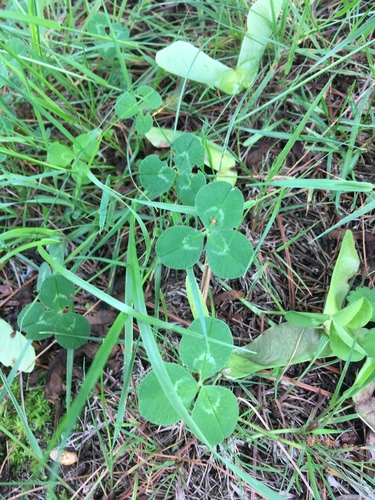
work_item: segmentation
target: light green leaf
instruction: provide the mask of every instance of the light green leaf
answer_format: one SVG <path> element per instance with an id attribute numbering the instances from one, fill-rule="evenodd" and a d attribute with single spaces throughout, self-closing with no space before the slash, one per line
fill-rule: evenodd
<path id="1" fill-rule="evenodd" d="M 35 350 L 27 339 L 19 332 L 14 330 L 7 322 L 0 318 L 0 361 L 3 365 L 13 367 L 20 358 L 21 360 L 19 370 L 25 372 L 31 372 L 34 368 Z"/>
<path id="2" fill-rule="evenodd" d="M 354 332 L 341 326 L 333 320 L 330 326 L 329 335 L 330 347 L 335 356 L 346 361 L 349 360 L 352 362 L 360 361 L 366 356 L 366 352 L 355 340 Z M 365 329 L 358 329 L 355 333 L 358 341 L 365 336 L 363 335 L 368 331 Z"/>
<path id="3" fill-rule="evenodd" d="M 164 265 L 173 269 L 185 269 L 194 265 L 198 260 L 203 248 L 203 244 L 204 234 L 193 228 L 182 226 L 175 226 L 167 229 L 159 238 L 156 244 L 156 251 L 161 261 Z"/>
<path id="4" fill-rule="evenodd" d="M 373 313 L 371 319 L 372 322 L 375 322 L 375 289 L 371 289 L 367 287 L 357 287 L 356 289 L 350 292 L 349 293 L 347 299 L 349 303 L 352 303 L 363 297 L 367 299 L 370 303 L 371 304 L 373 309 Z"/>
<path id="5" fill-rule="evenodd" d="M 160 108 L 162 105 L 162 100 L 160 94 L 156 90 L 149 86 L 145 85 L 140 85 L 136 90 L 136 94 L 138 98 L 139 109 L 147 109 L 152 110 Z"/>
<path id="6" fill-rule="evenodd" d="M 230 229 L 241 224 L 244 204 L 244 199 L 240 190 L 223 181 L 217 181 L 209 184 L 201 188 L 196 197 L 196 204 L 197 212 L 204 225 L 207 229 L 217 231 L 223 229 Z"/>
<path id="7" fill-rule="evenodd" d="M 222 278 L 231 279 L 237 278 L 244 275 L 254 252 L 249 240 L 243 234 L 230 230 L 222 230 L 224 231 L 210 233 L 207 238 L 206 252 L 208 261 L 211 269 L 213 273 Z"/>
<path id="8" fill-rule="evenodd" d="M 363 297 L 358 300 L 350 304 L 333 315 L 333 318 L 336 323 L 344 327 L 355 328 L 363 327 L 371 320 L 373 313 L 373 309 L 371 303 L 365 298 Z"/>
<path id="9" fill-rule="evenodd" d="M 179 415 L 171 404 L 157 378 L 154 371 L 150 371 L 141 382 L 138 388 L 139 408 L 142 417 L 155 424 L 160 425 L 172 425 L 178 422 L 180 419 Z M 188 409 L 191 405 L 198 391 L 198 385 L 194 378 L 180 365 L 169 363 L 165 363 L 165 368 L 179 397 L 180 397 L 184 406 Z"/>
<path id="10" fill-rule="evenodd" d="M 240 89 L 235 80 L 236 76 L 234 70 L 207 55 L 201 50 L 187 42 L 178 41 L 157 52 L 156 57 L 156 63 L 165 70 L 180 77 L 185 78 L 217 88 L 228 94 L 234 94 L 239 93 Z"/>
<path id="11" fill-rule="evenodd" d="M 75 289 L 74 284 L 61 275 L 52 275 L 44 280 L 40 292 L 39 298 L 43 305 L 57 312 L 62 312 L 73 300 Z"/>
<path id="12" fill-rule="evenodd" d="M 198 287 L 194 274 L 189 276 L 189 269 L 185 281 L 186 288 L 186 292 L 190 308 L 194 319 L 199 318 L 199 304 L 201 309 L 201 314 L 208 317 L 209 315 L 208 309 L 205 301 L 203 297 L 202 293 Z"/>
<path id="13" fill-rule="evenodd" d="M 238 378 L 247 377 L 256 372 L 263 369 L 271 369 L 308 361 L 321 357 L 325 357 L 334 356 L 328 344 L 328 337 L 322 329 L 303 328 L 286 322 L 282 324 L 274 326 L 268 329 L 261 335 L 247 345 L 246 350 L 242 349 L 235 349 L 225 368 L 225 374 L 227 378 Z"/>
<path id="14" fill-rule="evenodd" d="M 369 357 L 375 358 L 375 328 L 373 328 L 368 330 L 365 334 L 364 338 L 361 343 L 361 346 L 366 352 Z"/>
<path id="15" fill-rule="evenodd" d="M 342 242 L 340 250 L 334 269 L 331 280 L 328 294 L 323 312 L 326 314 L 332 315 L 341 309 L 344 300 L 349 290 L 348 280 L 355 275 L 358 270 L 360 262 L 355 246 L 352 232 L 348 230 L 346 232 Z"/>
<path id="16" fill-rule="evenodd" d="M 128 92 L 126 92 L 117 99 L 115 106 L 115 113 L 119 119 L 128 119 L 136 115 L 139 111 L 138 104 L 136 99 L 133 95 Z"/>
<path id="17" fill-rule="evenodd" d="M 49 144 L 47 152 L 47 162 L 54 166 L 66 167 L 71 163 L 74 158 L 74 154 L 72 149 L 58 142 L 54 142 Z"/>
<path id="18" fill-rule="evenodd" d="M 182 174 L 178 175 L 176 183 L 176 189 L 177 195 L 181 202 L 185 205 L 194 206 L 197 193 L 205 184 L 205 177 L 202 172 L 199 171 L 195 174 Z"/>
<path id="19" fill-rule="evenodd" d="M 90 335 L 90 325 L 87 320 L 87 319 L 80 315 L 75 313 L 67 313 L 61 315 L 55 327 L 55 337 L 57 342 L 63 347 L 67 349 L 76 349 L 86 343 Z"/>
<path id="20" fill-rule="evenodd" d="M 249 11 L 247 19 L 247 31 L 243 40 L 237 64 L 238 78 L 240 83 L 246 88 L 252 85 L 257 74 L 258 68 L 265 49 L 268 44 L 281 9 L 283 0 L 257 0 L 252 6 Z"/>
<path id="21" fill-rule="evenodd" d="M 93 130 L 89 133 L 82 134 L 76 137 L 73 146 L 73 150 L 77 158 L 83 160 L 89 161 L 97 152 L 99 148 L 99 142 L 97 139 L 99 134 L 99 130 Z"/>
<path id="22" fill-rule="evenodd" d="M 144 188 L 148 190 L 152 196 L 158 196 L 168 191 L 174 182 L 175 176 L 175 172 L 169 167 L 167 163 L 160 160 L 158 156 L 153 154 L 148 156 L 141 161 L 139 168 L 140 180 Z"/>
<path id="23" fill-rule="evenodd" d="M 220 371 L 228 360 L 231 354 L 233 346 L 233 339 L 229 327 L 222 321 L 218 319 L 209 317 L 205 317 L 204 322 L 206 326 L 205 333 L 199 318 L 193 321 L 187 330 L 202 334 L 201 339 L 187 333 L 181 339 L 179 350 L 181 360 L 190 372 L 199 372 L 201 380 L 204 380 Z M 212 339 L 224 343 L 220 344 L 215 342 L 211 342 Z"/>
<path id="24" fill-rule="evenodd" d="M 230 390 L 224 387 L 216 386 L 203 386 L 199 394 L 192 413 L 192 417 L 204 434 L 211 445 L 213 446 L 221 442 L 233 433 L 239 416 L 238 405 L 236 398 Z"/>
<path id="25" fill-rule="evenodd" d="M 153 122 L 152 117 L 149 113 L 143 114 L 144 113 L 139 113 L 136 117 L 135 123 L 136 129 L 139 134 L 144 135 L 151 129 L 152 125 Z"/>
<path id="26" fill-rule="evenodd" d="M 322 324 L 330 318 L 330 316 L 325 314 L 288 311 L 285 315 L 285 320 L 293 324 L 301 327 L 314 328 L 321 326 Z"/>

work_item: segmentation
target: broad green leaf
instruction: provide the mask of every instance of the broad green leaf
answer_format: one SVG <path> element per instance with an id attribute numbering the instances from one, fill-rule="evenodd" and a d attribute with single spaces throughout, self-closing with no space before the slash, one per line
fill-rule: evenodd
<path id="1" fill-rule="evenodd" d="M 224 231 L 210 233 L 207 238 L 206 251 L 208 262 L 213 273 L 222 278 L 231 279 L 237 278 L 244 275 L 254 252 L 249 240 L 242 234 L 238 232 L 230 230 L 222 230 Z"/>
<path id="2" fill-rule="evenodd" d="M 182 338 L 180 344 L 179 351 L 181 359 L 190 372 L 199 372 L 201 380 L 204 380 L 220 371 L 228 360 L 231 354 L 233 346 L 232 336 L 229 327 L 222 321 L 218 319 L 205 316 L 204 320 L 206 327 L 206 337 L 199 318 L 193 321 L 187 330 L 190 331 L 203 334 L 201 339 L 187 333 Z M 221 341 L 223 344 L 210 341 L 212 340 Z"/>
<path id="3" fill-rule="evenodd" d="M 192 412 L 192 417 L 199 426 L 211 445 L 213 446 L 219 443 L 232 434 L 236 426 L 239 414 L 237 399 L 229 389 L 219 386 L 203 386 L 200 391 Z"/>
<path id="4" fill-rule="evenodd" d="M 171 404 L 157 378 L 153 370 L 143 378 L 138 388 L 139 408 L 142 417 L 155 424 L 160 425 L 172 425 L 178 422 L 180 419 L 179 415 Z M 198 391 L 198 385 L 194 378 L 181 366 L 172 363 L 165 363 L 166 370 L 178 395 L 181 399 L 185 407 L 189 409 Z"/>
<path id="5" fill-rule="evenodd" d="M 128 92 L 126 92 L 118 98 L 115 105 L 115 113 L 119 119 L 128 119 L 132 117 L 138 113 L 139 109 L 138 104 L 136 99 L 133 95 Z"/>
<path id="6" fill-rule="evenodd" d="M 358 255 L 355 248 L 354 239 L 351 231 L 347 230 L 342 242 L 339 254 L 334 268 L 324 309 L 324 313 L 327 314 L 332 315 L 341 309 L 342 305 L 349 290 L 349 286 L 348 281 L 355 275 L 358 270 L 360 262 Z"/>
<path id="7" fill-rule="evenodd" d="M 202 172 L 199 171 L 195 174 L 182 174 L 178 175 L 176 182 L 176 189 L 177 195 L 181 202 L 185 205 L 194 206 L 197 193 L 205 184 L 205 177 Z"/>
<path id="8" fill-rule="evenodd" d="M 182 226 L 175 226 L 169 228 L 161 234 L 156 244 L 156 251 L 161 261 L 164 265 L 173 269 L 185 269 L 194 265 L 198 260 L 202 251 L 204 234 L 193 228 Z"/>
<path id="9" fill-rule="evenodd" d="M 375 358 L 375 328 L 373 328 L 368 330 L 365 334 L 364 338 L 361 343 L 361 346 L 366 352 L 369 357 Z"/>
<path id="10" fill-rule="evenodd" d="M 90 325 L 87 320 L 87 319 L 80 315 L 75 313 L 67 313 L 61 315 L 55 327 L 55 337 L 57 342 L 63 347 L 67 349 L 76 349 L 86 343 L 90 335 Z"/>
<path id="11" fill-rule="evenodd" d="M 73 150 L 77 158 L 82 160 L 89 161 L 97 152 L 99 148 L 99 142 L 97 139 L 99 134 L 99 130 L 93 130 L 89 133 L 81 134 L 75 138 L 75 142 L 73 144 Z"/>
<path id="12" fill-rule="evenodd" d="M 196 197 L 196 204 L 197 212 L 205 227 L 210 230 L 218 231 L 222 229 L 230 229 L 239 226 L 242 221 L 242 216 L 244 204 L 244 199 L 240 190 L 223 181 L 213 182 L 201 188 Z"/>
<path id="13" fill-rule="evenodd" d="M 174 182 L 175 172 L 169 167 L 167 163 L 160 160 L 158 156 L 153 154 L 148 156 L 141 161 L 139 168 L 140 180 L 144 188 L 148 190 L 152 196 L 158 196 L 168 191 Z"/>
<path id="14" fill-rule="evenodd" d="M 22 309 L 22 310 L 18 317 L 18 324 L 21 330 L 26 331 L 28 339 L 37 340 L 42 340 L 51 336 L 55 331 L 55 326 L 59 318 L 58 312 L 46 310 L 41 303 L 37 302 L 29 305 Z"/>
<path id="15" fill-rule="evenodd" d="M 47 162 L 54 166 L 66 167 L 71 163 L 75 156 L 72 149 L 65 145 L 61 144 L 58 142 L 54 142 L 49 144 L 47 152 Z"/>
<path id="16" fill-rule="evenodd" d="M 331 323 L 329 334 L 330 347 L 334 355 L 343 360 L 354 362 L 362 360 L 366 355 L 366 351 L 359 345 L 354 336 L 354 333 L 338 324 L 333 320 Z M 364 337 L 364 335 L 367 330 L 363 329 L 359 329 L 356 331 L 357 337 L 357 341 Z"/>
<path id="17" fill-rule="evenodd" d="M 162 105 L 162 100 L 160 94 L 155 90 L 151 87 L 146 85 L 140 85 L 136 90 L 136 94 L 139 100 L 139 109 L 148 109 L 152 110 L 160 108 Z"/>
<path id="18" fill-rule="evenodd" d="M 62 312 L 73 300 L 75 289 L 74 284 L 61 275 L 53 275 L 47 278 L 46 278 L 41 287 L 39 298 L 43 305 L 57 312 Z"/>
<path id="19" fill-rule="evenodd" d="M 358 300 L 350 304 L 333 315 L 333 318 L 336 323 L 344 327 L 355 328 L 363 327 L 371 320 L 373 313 L 373 309 L 371 304 L 367 299 L 362 297 Z"/>
<path id="20" fill-rule="evenodd" d="M 144 113 L 139 113 L 136 117 L 135 122 L 136 130 L 139 134 L 144 135 L 151 129 L 152 125 L 153 122 L 152 117 L 149 113 L 143 114 Z"/>
<path id="21" fill-rule="evenodd" d="M 265 49 L 270 40 L 275 25 L 282 6 L 283 0 L 257 0 L 252 6 L 249 11 L 247 19 L 247 31 L 243 40 L 237 64 L 238 80 L 243 86 L 247 88 L 252 85 L 257 74 L 258 68 Z"/>
<path id="22" fill-rule="evenodd" d="M 226 365 L 225 372 L 225 377 L 233 379 L 247 377 L 260 370 L 281 367 L 285 367 L 289 365 L 309 361 L 321 357 L 325 357 L 334 356 L 328 344 L 328 337 L 322 329 L 303 328 L 286 322 L 272 327 L 268 329 L 261 335 L 247 345 L 246 350 L 242 349 L 235 349 Z"/>
<path id="23" fill-rule="evenodd" d="M 156 57 L 156 63 L 165 70 L 180 77 L 188 79 L 214 87 L 218 88 L 224 92 L 230 94 L 237 94 L 241 89 L 236 80 L 235 71 L 220 62 L 213 59 L 198 48 L 187 42 L 178 41 L 157 52 Z"/>
<path id="24" fill-rule="evenodd" d="M 363 297 L 367 299 L 370 303 L 371 304 L 373 309 L 373 313 L 370 321 L 375 322 L 375 289 L 371 289 L 367 287 L 357 287 L 356 289 L 350 292 L 349 293 L 347 299 L 350 304 L 354 302 Z"/>
<path id="25" fill-rule="evenodd" d="M 293 324 L 301 327 L 314 328 L 321 326 L 322 324 L 330 318 L 330 316 L 325 314 L 313 313 L 306 313 L 302 312 L 288 311 L 285 315 L 285 320 Z"/>
<path id="26" fill-rule="evenodd" d="M 186 134 L 174 139 L 172 146 L 172 151 L 175 153 L 174 162 L 176 166 L 181 172 L 190 173 L 191 169 L 194 165 L 199 167 L 203 164 L 205 156 L 205 149 L 198 138 L 191 134 Z"/>
<path id="27" fill-rule="evenodd" d="M 31 344 L 29 346 L 29 341 L 19 332 L 14 330 L 7 322 L 0 318 L 0 361 L 3 365 L 13 367 L 20 358 L 21 360 L 19 370 L 25 372 L 31 372 L 34 368 L 35 351 Z"/>

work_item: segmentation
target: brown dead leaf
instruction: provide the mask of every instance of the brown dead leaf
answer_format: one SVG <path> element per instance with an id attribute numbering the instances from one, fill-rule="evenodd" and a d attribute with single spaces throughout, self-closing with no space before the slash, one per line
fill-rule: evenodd
<path id="1" fill-rule="evenodd" d="M 225 302 L 228 302 L 233 301 L 240 298 L 244 298 L 244 292 L 237 290 L 228 290 L 230 291 L 226 291 L 219 294 L 214 297 L 214 303 L 216 306 L 221 304 Z"/>

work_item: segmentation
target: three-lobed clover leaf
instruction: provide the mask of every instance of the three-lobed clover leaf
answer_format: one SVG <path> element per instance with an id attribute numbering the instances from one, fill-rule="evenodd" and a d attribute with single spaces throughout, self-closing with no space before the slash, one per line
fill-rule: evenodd
<path id="1" fill-rule="evenodd" d="M 221 277 L 231 279 L 237 278 L 245 273 L 253 255 L 253 249 L 246 236 L 233 229 L 241 224 L 244 205 L 242 193 L 236 188 L 224 181 L 218 181 L 202 187 L 198 192 L 195 199 L 197 214 L 205 227 L 206 231 L 202 232 L 191 227 L 179 226 L 168 228 L 160 237 L 156 245 L 156 251 L 163 264 L 174 269 L 184 269 L 192 266 L 198 261 L 203 245 L 202 239 L 205 235 L 207 239 L 206 253 L 208 262 L 213 272 Z"/>
<path id="2" fill-rule="evenodd" d="M 176 174 L 168 165 L 166 161 L 161 161 L 158 156 L 153 154 L 148 156 L 141 161 L 139 168 L 140 181 L 145 189 L 149 192 L 151 196 L 158 196 L 168 191 L 173 184 Z"/>
<path id="3" fill-rule="evenodd" d="M 40 302 L 35 302 L 25 307 L 21 312 L 18 318 L 18 324 L 26 333 L 27 339 L 36 340 L 42 340 L 54 334 L 58 343 L 63 347 L 69 349 L 76 349 L 87 342 L 90 332 L 90 325 L 86 318 L 78 314 L 70 312 L 64 312 L 66 308 L 72 304 L 75 291 L 74 284 L 63 276 L 59 275 L 53 275 L 45 278 L 40 289 L 39 298 Z"/>
<path id="4" fill-rule="evenodd" d="M 181 360 L 190 371 L 199 373 L 202 380 L 204 380 L 219 372 L 225 365 L 231 355 L 233 347 L 233 340 L 231 332 L 226 323 L 216 318 L 206 317 L 204 319 L 205 330 L 199 318 L 193 321 L 189 327 L 187 332 L 181 339 L 179 350 Z M 199 338 L 194 335 L 189 334 L 188 332 L 200 333 L 202 336 Z"/>
<path id="5" fill-rule="evenodd" d="M 180 419 L 179 415 L 168 399 L 154 371 L 150 371 L 143 379 L 138 387 L 139 409 L 142 416 L 149 421 L 158 425 L 171 425 L 177 423 Z M 198 391 L 198 384 L 186 369 L 179 365 L 172 363 L 164 363 L 165 368 L 179 397 L 180 397 L 184 406 L 189 409 Z"/>

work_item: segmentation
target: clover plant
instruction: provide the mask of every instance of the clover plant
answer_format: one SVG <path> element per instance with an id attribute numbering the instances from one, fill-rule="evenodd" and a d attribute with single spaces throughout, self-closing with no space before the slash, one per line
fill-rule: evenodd
<path id="1" fill-rule="evenodd" d="M 150 111 L 160 108 L 162 104 L 162 100 L 159 93 L 151 87 L 146 85 L 141 85 L 133 91 L 125 91 L 117 100 L 115 106 L 115 113 L 119 119 L 129 119 L 135 116 L 135 128 L 138 133 L 144 135 L 151 129 L 153 121 Z"/>
<path id="2" fill-rule="evenodd" d="M 241 223 L 244 206 L 244 199 L 240 190 L 223 181 L 217 181 L 204 186 L 199 190 L 195 198 L 195 206 L 197 215 L 204 226 L 204 231 L 185 225 L 170 227 L 163 232 L 156 243 L 156 251 L 161 261 L 165 266 L 175 269 L 187 269 L 197 263 L 202 252 L 204 242 L 206 238 L 206 257 L 212 272 L 221 277 L 230 279 L 237 278 L 245 273 L 253 255 L 253 249 L 247 237 L 237 230 Z"/>
<path id="3" fill-rule="evenodd" d="M 207 55 L 200 49 L 187 42 L 178 41 L 159 51 L 156 55 L 156 61 L 159 66 L 170 73 L 217 88 L 228 94 L 234 95 L 251 86 L 255 80 L 264 51 L 269 41 L 278 16 L 281 10 L 282 0 L 257 0 L 250 9 L 247 18 L 247 29 L 241 47 L 237 63 L 237 67 L 233 69 Z"/>
<path id="4" fill-rule="evenodd" d="M 100 132 L 97 128 L 87 133 L 81 134 L 75 138 L 71 148 L 70 147 L 57 141 L 49 143 L 47 154 L 47 160 L 49 164 L 58 167 L 66 167 L 71 165 L 71 174 L 79 189 L 83 183 L 84 184 L 88 182 L 87 174 L 90 172 L 90 168 L 92 161 L 99 149 L 99 143 L 98 139 Z"/>
<path id="5" fill-rule="evenodd" d="M 235 169 L 235 159 L 231 154 L 225 151 L 221 147 L 209 140 L 202 140 L 194 135 L 163 128 L 152 127 L 145 135 L 155 148 L 166 148 L 170 147 L 172 152 L 177 153 L 173 157 L 175 170 L 174 179 L 177 177 L 176 189 L 181 201 L 185 203 L 179 195 L 186 196 L 187 186 L 192 184 L 194 192 L 198 183 L 200 187 L 206 182 L 201 182 L 202 174 L 199 170 L 195 175 L 192 171 L 193 165 L 201 166 L 201 152 L 203 146 L 204 156 L 203 163 L 215 172 L 216 180 L 224 180 L 235 186 L 237 177 L 237 173 Z M 149 175 L 153 175 L 153 185 L 150 187 L 150 180 L 144 187 L 147 189 L 151 187 L 150 191 L 166 192 L 156 188 L 163 184 L 151 170 Z M 144 169 L 142 174 L 146 175 L 147 171 L 143 165 L 144 162 L 148 161 L 147 158 L 141 162 L 140 169 Z M 179 189 L 183 182 L 186 181 L 184 189 Z M 187 144 L 188 148 L 184 150 L 181 146 Z M 180 141 L 182 136 L 185 141 Z M 186 203 L 194 205 L 194 201 L 191 203 Z M 194 180 L 197 176 L 199 180 Z"/>
<path id="6" fill-rule="evenodd" d="M 56 274 L 46 278 L 41 285 L 38 300 L 30 304 L 23 309 L 18 317 L 18 323 L 21 329 L 25 331 L 27 339 L 36 340 L 42 340 L 52 335 L 54 335 L 58 343 L 63 347 L 67 349 L 77 349 L 88 340 L 90 333 L 90 325 L 86 318 L 72 311 L 75 288 L 72 282 L 60 275 Z"/>
<path id="7" fill-rule="evenodd" d="M 179 351 L 180 359 L 184 366 L 173 363 L 165 363 L 165 367 L 178 394 L 195 421 L 212 445 L 218 444 L 232 433 L 238 420 L 238 406 L 236 398 L 230 390 L 209 382 L 212 377 L 218 374 L 230 357 L 233 347 L 232 335 L 226 323 L 216 318 L 204 317 L 203 322 L 198 318 L 193 321 L 180 342 Z M 138 388 L 139 406 L 140 412 L 144 418 L 158 425 L 173 425 L 179 421 L 180 417 L 170 403 L 153 370 L 144 377 Z M 197 374 L 198 381 L 192 374 Z"/>

